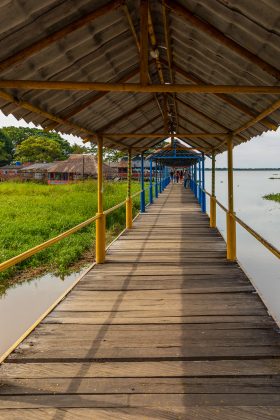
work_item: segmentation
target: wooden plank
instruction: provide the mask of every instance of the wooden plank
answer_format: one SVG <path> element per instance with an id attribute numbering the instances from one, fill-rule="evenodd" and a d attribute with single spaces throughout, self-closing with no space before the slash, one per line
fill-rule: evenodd
<path id="1" fill-rule="evenodd" d="M 163 418 L 196 418 L 200 420 L 234 418 L 248 420 L 269 418 L 278 419 L 280 412 L 280 341 L 277 327 L 246 276 L 237 264 L 226 261 L 225 244 L 217 230 L 208 228 L 208 217 L 200 213 L 199 207 L 189 192 L 185 192 L 179 184 L 164 191 L 155 205 L 148 208 L 147 213 L 138 217 L 133 229 L 125 234 L 110 247 L 105 265 L 96 265 L 74 289 L 16 350 L 0 368 L 0 418 L 53 418 L 60 415 L 63 419 L 90 418 L 106 419 Z"/>

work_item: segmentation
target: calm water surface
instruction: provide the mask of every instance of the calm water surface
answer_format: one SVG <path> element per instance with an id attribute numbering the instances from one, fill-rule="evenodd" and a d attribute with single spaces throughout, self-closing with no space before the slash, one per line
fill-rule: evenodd
<path id="1" fill-rule="evenodd" d="M 0 297 L 0 354 L 5 352 L 39 317 L 75 280 L 82 273 L 74 273 L 63 280 L 51 275 L 46 275 L 28 282 L 17 285 L 7 290 L 5 295 Z M 277 171 L 234 171 L 235 209 L 238 216 L 270 242 L 280 249 L 280 204 L 261 198 L 266 194 L 280 192 L 280 179 L 272 180 L 268 179 Z M 272 315 L 280 325 L 280 261 L 241 227 L 237 226 L 237 254 L 239 262 L 257 289 Z M 218 200 L 227 207 L 227 172 L 216 172 L 216 193 Z M 222 234 L 225 235 L 225 213 L 217 207 L 217 225 Z M 209 192 L 211 188 L 211 171 L 206 171 L 206 188 Z"/>
<path id="2" fill-rule="evenodd" d="M 6 351 L 56 300 L 64 291 L 68 289 L 81 274 L 84 270 L 65 276 L 64 280 L 49 274 L 15 285 L 7 290 L 5 294 L 0 297 L 0 355 Z"/>
<path id="3" fill-rule="evenodd" d="M 280 249 L 280 204 L 272 201 L 263 199 L 264 195 L 272 193 L 280 193 L 280 179 L 269 179 L 269 178 L 277 175 L 280 178 L 280 171 L 234 171 L 234 190 L 235 212 L 241 219 L 260 234 L 273 245 Z M 246 231 L 242 227 L 237 224 L 237 256 L 240 264 L 258 291 L 268 308 L 270 313 L 280 325 L 280 260 L 277 258 Z M 226 171 L 216 171 L 216 195 L 218 200 L 227 207 L 227 175 Z M 217 226 L 224 237 L 226 235 L 225 214 L 217 205 Z M 206 171 L 206 190 L 211 192 L 211 171 Z M 207 205 L 207 211 L 209 211 L 209 199 Z"/>

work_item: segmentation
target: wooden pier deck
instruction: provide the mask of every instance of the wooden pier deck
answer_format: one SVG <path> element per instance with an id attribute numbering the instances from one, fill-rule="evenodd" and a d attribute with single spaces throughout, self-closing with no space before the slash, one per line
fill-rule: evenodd
<path id="1" fill-rule="evenodd" d="M 170 185 L 147 211 L 136 219 L 133 229 L 124 233 L 110 248 L 105 265 L 96 265 L 43 322 L 24 341 L 1 367 L 0 419 L 159 419 L 237 420 L 280 419 L 280 339 L 278 329 L 246 276 L 237 264 L 226 261 L 226 249 L 224 241 L 216 229 L 210 229 L 208 217 L 202 213 L 191 192 L 184 191 L 181 185 Z"/>

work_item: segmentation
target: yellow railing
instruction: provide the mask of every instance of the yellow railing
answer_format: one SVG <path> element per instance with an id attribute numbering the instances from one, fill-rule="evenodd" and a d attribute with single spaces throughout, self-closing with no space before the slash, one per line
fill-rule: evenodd
<path id="1" fill-rule="evenodd" d="M 43 250 L 62 240 L 63 239 L 80 230 L 97 220 L 100 216 L 96 215 L 62 233 L 57 236 L 42 243 L 10 259 L 0 263 L 0 272 L 1 272 L 25 260 Z M 126 200 L 104 211 L 104 215 L 107 215 L 118 209 L 126 204 Z M 133 198 L 141 194 L 141 190 L 131 196 Z"/>
<path id="2" fill-rule="evenodd" d="M 253 229 L 249 226 L 242 220 L 233 213 L 232 216 L 234 220 L 263 245 L 278 258 L 280 259 L 280 251 L 274 246 L 270 243 Z M 214 197 L 215 201 L 220 208 L 225 212 L 228 213 L 228 209 L 223 205 Z M 211 194 L 205 190 L 202 191 L 208 195 L 208 196 L 213 198 Z"/>

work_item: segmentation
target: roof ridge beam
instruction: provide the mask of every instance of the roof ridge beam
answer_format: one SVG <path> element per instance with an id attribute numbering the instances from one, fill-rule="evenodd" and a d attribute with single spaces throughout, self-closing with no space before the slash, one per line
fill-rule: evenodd
<path id="1" fill-rule="evenodd" d="M 102 132 L 104 133 L 99 133 L 100 135 L 105 136 L 109 138 L 118 138 L 122 137 L 135 138 L 140 138 L 144 137 L 149 138 L 153 138 L 170 137 L 171 135 L 164 132 L 160 133 L 110 133 Z M 179 136 L 189 138 L 211 138 L 216 137 L 223 138 L 227 136 L 229 132 L 219 133 L 209 133 L 205 132 L 201 133 L 190 133 L 186 132 L 184 133 L 174 133 L 174 136 Z"/>
<path id="2" fill-rule="evenodd" d="M 51 81 L 29 80 L 2 80 L 0 82 L 0 89 L 11 88 L 9 89 L 52 90 L 79 91 L 122 92 L 139 93 L 183 93 L 206 94 L 221 93 L 244 94 L 280 94 L 280 86 L 262 85 L 201 85 L 179 84 L 155 84 L 143 85 L 135 83 L 113 83 L 91 82 L 63 81 Z"/>
<path id="3" fill-rule="evenodd" d="M 280 71 L 276 68 L 265 61 L 239 44 L 235 41 L 228 37 L 222 32 L 218 29 L 213 26 L 209 23 L 194 15 L 187 7 L 180 4 L 175 0 L 164 0 L 168 8 L 178 15 L 184 18 L 184 19 L 192 24 L 192 26 L 205 33 L 212 38 L 213 38 L 219 43 L 223 45 L 236 53 L 260 68 L 267 73 L 279 80 L 280 78 Z"/>
<path id="4" fill-rule="evenodd" d="M 120 7 L 122 3 L 122 0 L 111 0 L 110 2 L 104 5 L 69 24 L 64 27 L 45 37 L 39 40 L 17 52 L 13 55 L 3 60 L 0 64 L 0 71 L 2 71 L 13 66 L 13 65 L 22 61 L 34 54 L 42 50 L 73 32 L 85 26 L 89 23 L 102 16 Z"/>
<path id="5" fill-rule="evenodd" d="M 148 48 L 149 44 L 148 39 L 148 18 L 149 4 L 149 0 L 140 0 L 140 84 L 143 86 L 147 85 L 149 81 L 148 58 Z"/>

